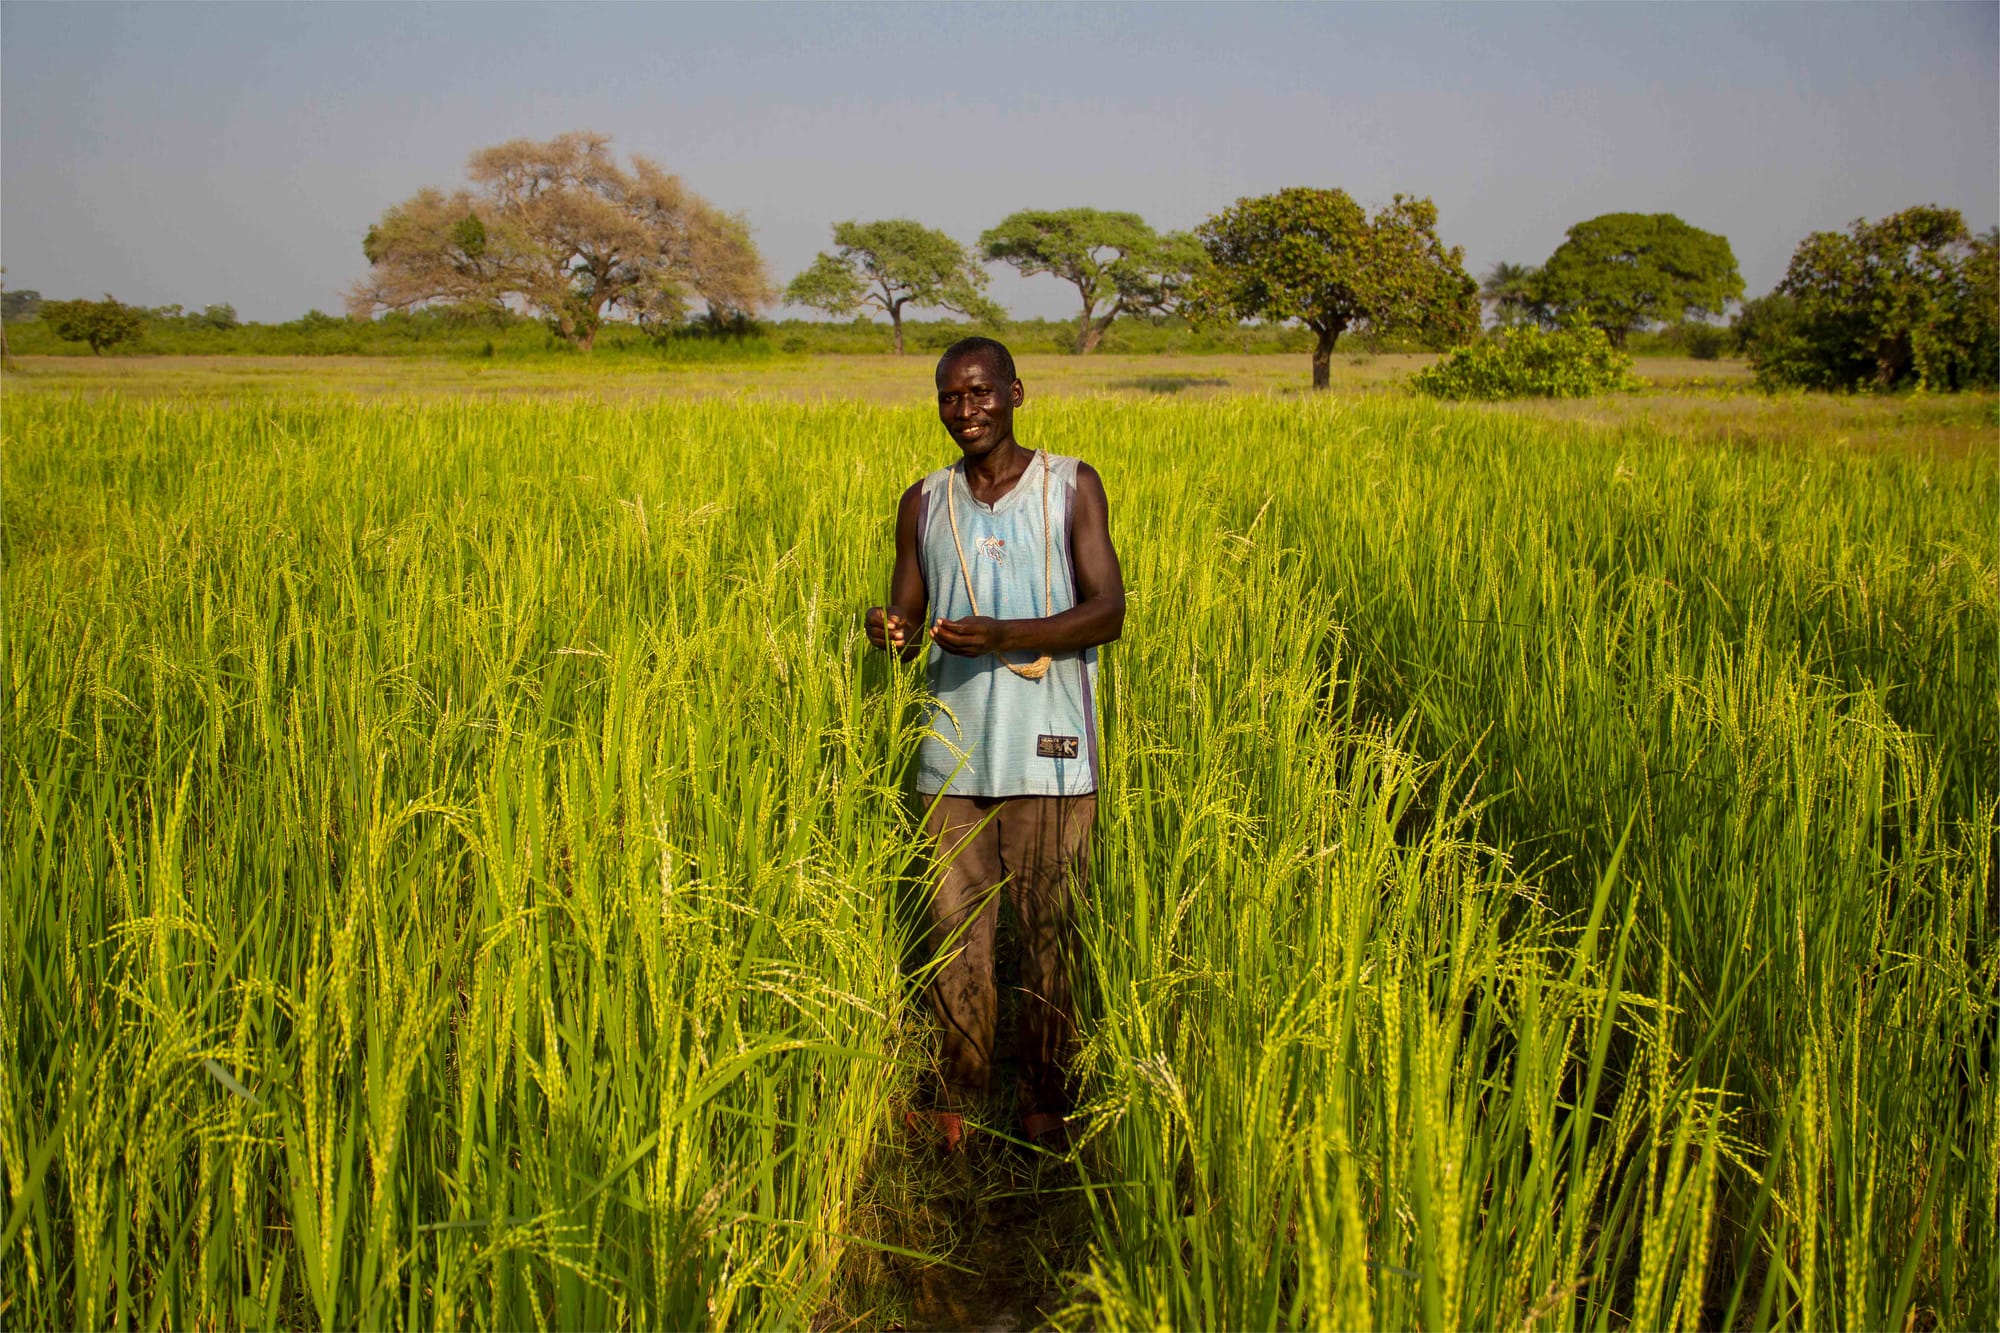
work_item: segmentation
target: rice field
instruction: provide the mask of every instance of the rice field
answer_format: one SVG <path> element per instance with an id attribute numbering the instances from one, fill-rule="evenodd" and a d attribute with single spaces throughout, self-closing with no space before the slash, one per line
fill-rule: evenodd
<path id="1" fill-rule="evenodd" d="M 975 1284 L 994 1247 L 914 1222 L 902 1181 L 929 1169 L 899 1123 L 929 1051 L 910 947 L 923 909 L 923 858 L 906 781 L 922 723 L 922 671 L 866 652 L 859 612 L 884 596 L 896 495 L 951 447 L 922 407 L 745 397 L 82 393 L 9 389 L 4 415 L 0 1011 L 0 1324 L 9 1327 L 830 1328 L 934 1325 L 909 1273 Z M 1102 658 L 1106 775 L 1079 975 L 1081 1146 L 1027 1174 L 1054 1222 L 1021 1317 L 1066 1328 L 1972 1328 L 2000 1323 L 2000 595 L 1991 399 L 1972 400 L 1974 447 L 1848 442 L 1825 428 L 1733 443 L 1675 413 L 1625 421 L 1426 404 L 1388 392 L 1320 401 L 1233 395 L 1029 399 L 1023 441 L 1090 459 L 1105 476 L 1130 597 L 1125 638 Z M 1019 1163 L 997 1112 L 974 1158 Z"/>

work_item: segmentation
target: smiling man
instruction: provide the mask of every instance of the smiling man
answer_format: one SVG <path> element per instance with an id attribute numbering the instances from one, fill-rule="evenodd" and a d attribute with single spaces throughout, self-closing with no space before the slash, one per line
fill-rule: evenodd
<path id="1" fill-rule="evenodd" d="M 951 1149 L 961 1142 L 963 1112 L 990 1089 L 998 1002 L 994 958 L 999 899 L 1003 888 L 1020 921 L 1022 1128 L 1029 1141 L 1056 1147 L 1066 1142 L 1070 1104 L 1066 1065 L 1072 1030 L 1069 972 L 1070 901 L 1085 872 L 1098 792 L 1099 750 L 1095 712 L 1096 648 L 1120 637 L 1124 613 L 1122 574 L 1109 534 L 1107 497 L 1097 472 L 1081 460 L 1025 449 L 1014 439 L 1013 418 L 1025 395 L 1009 351 L 997 341 L 974 336 L 947 348 L 935 370 L 939 416 L 963 457 L 910 486 L 899 504 L 890 605 L 869 609 L 866 629 L 874 646 L 914 657 L 930 613 L 929 683 L 938 704 L 919 752 L 918 789 L 928 801 L 926 824 L 939 866 L 929 926 L 932 947 L 950 953 L 930 985 L 929 1002 L 942 1030 L 941 1085 L 928 1117 Z"/>

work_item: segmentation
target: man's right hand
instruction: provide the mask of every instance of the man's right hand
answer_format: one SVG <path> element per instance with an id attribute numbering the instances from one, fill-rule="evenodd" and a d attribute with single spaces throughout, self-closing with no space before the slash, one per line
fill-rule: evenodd
<path id="1" fill-rule="evenodd" d="M 901 652 L 910 647 L 913 636 L 911 623 L 894 611 L 882 606 L 869 607 L 866 618 L 866 628 L 869 640 L 874 647 Z"/>

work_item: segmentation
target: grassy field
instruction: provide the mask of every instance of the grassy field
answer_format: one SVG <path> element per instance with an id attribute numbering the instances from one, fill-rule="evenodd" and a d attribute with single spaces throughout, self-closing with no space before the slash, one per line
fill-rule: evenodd
<path id="1" fill-rule="evenodd" d="M 1715 383 L 1572 405 L 1449 407 L 1404 398 L 1391 357 L 1345 367 L 1347 394 L 1306 398 L 1282 359 L 1027 360 L 1023 439 L 1091 459 L 1106 477 L 1131 596 L 1126 635 L 1103 659 L 1107 791 L 1082 929 L 1083 1144 L 1065 1161 L 1012 1146 L 1000 1104 L 964 1162 L 936 1164 L 896 1124 L 928 1050 L 908 949 L 923 892 L 906 776 L 921 719 L 921 672 L 865 653 L 857 615 L 883 592 L 896 493 L 946 454 L 918 358 L 639 378 L 480 381 L 466 364 L 27 363 L 6 381 L 4 711 L 0 1323 L 11 1326 L 918 1327 L 1012 1319 L 1078 1327 L 1983 1327 L 2000 1321 L 1999 599 L 1993 400 L 1767 400 Z"/>
<path id="2" fill-rule="evenodd" d="M 173 356 L 97 358 L 18 356 L 8 383 L 33 390 L 238 398 L 248 395 L 296 396 L 301 391 L 365 396 L 432 394 L 483 397 L 520 397 L 570 393 L 609 398 L 718 397 L 804 402 L 859 400 L 894 405 L 923 399 L 930 393 L 935 354 L 913 353 L 907 357 L 829 355 L 683 363 L 608 357 L 581 367 L 576 356 L 488 360 L 465 358 Z M 1259 355 L 1020 356 L 1020 371 L 1035 393 L 1055 396 L 1210 397 L 1252 393 L 1302 396 L 1310 392 L 1307 358 Z M 1409 374 L 1437 359 L 1428 355 L 1372 355 L 1359 352 L 1335 359 L 1336 389 L 1347 394 L 1394 391 Z M 1748 371 L 1741 362 L 1662 359 L 1642 363 L 1646 378 L 1672 389 L 1698 384 L 1721 389 L 1749 387 Z"/>

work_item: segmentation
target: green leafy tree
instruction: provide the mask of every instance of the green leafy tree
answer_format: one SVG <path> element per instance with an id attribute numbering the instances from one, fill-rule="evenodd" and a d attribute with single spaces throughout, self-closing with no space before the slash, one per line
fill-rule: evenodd
<path id="1" fill-rule="evenodd" d="M 1008 263 L 1027 276 L 1050 274 L 1074 285 L 1082 300 L 1075 345 L 1079 355 L 1095 350 L 1116 318 L 1126 313 L 1169 313 L 1176 310 L 1193 276 L 1206 261 L 1200 242 L 1186 233 L 1158 234 L 1136 213 L 1074 208 L 1061 210 L 1020 210 L 983 234 L 979 246 L 986 260 Z"/>
<path id="2" fill-rule="evenodd" d="M 1672 214 L 1613 213 L 1576 224 L 1540 271 L 1535 294 L 1558 320 L 1581 316 L 1603 330 L 1620 350 L 1631 331 L 1648 325 L 1677 323 L 1692 315 L 1720 315 L 1743 294 L 1743 285 L 1728 239 L 1691 226 Z"/>
<path id="3" fill-rule="evenodd" d="M 1296 320 L 1315 332 L 1311 374 L 1315 390 L 1329 386 L 1331 354 L 1341 333 L 1361 325 L 1379 336 L 1409 336 L 1436 347 L 1469 341 L 1479 330 L 1478 286 L 1464 270 L 1462 249 L 1443 245 L 1436 233 L 1437 210 L 1431 200 L 1398 195 L 1371 218 L 1349 195 L 1337 189 L 1289 188 L 1267 196 L 1245 198 L 1203 223 L 1197 232 L 1213 265 L 1196 286 L 1192 305 L 1205 318 Z"/>
<path id="4" fill-rule="evenodd" d="M 720 211 L 644 156 L 620 166 L 603 135 L 572 132 L 547 141 L 515 140 L 473 153 L 466 169 L 474 187 L 449 193 L 429 188 L 388 210 L 362 240 L 371 275 L 349 292 L 349 313 L 362 317 L 436 304 L 490 308 L 524 305 L 543 317 L 558 335 L 588 351 L 603 321 L 622 316 L 652 330 L 679 324 L 697 299 L 717 318 L 754 310 L 772 297 L 768 274 L 742 217 Z"/>
<path id="5" fill-rule="evenodd" d="M 0 322 L 15 322 L 31 320 L 37 317 L 43 303 L 40 292 L 32 289 L 17 290 L 0 292 Z"/>
<path id="6" fill-rule="evenodd" d="M 1845 233 L 1823 232 L 1808 236 L 1797 248 L 1773 298 L 1787 301 L 1787 319 L 1749 330 L 1749 353 L 1759 381 L 1769 386 L 1890 390 L 1912 384 L 1941 391 L 1993 384 L 2000 371 L 2000 245 L 1993 231 L 1973 239 L 1956 210 L 1920 205 L 1875 222 L 1856 220 Z"/>
<path id="7" fill-rule="evenodd" d="M 138 339 L 146 330 L 143 311 L 119 302 L 107 294 L 102 301 L 79 300 L 44 302 L 41 308 L 41 318 L 60 339 L 88 343 L 94 354 L 101 354 L 105 349 Z"/>
<path id="8" fill-rule="evenodd" d="M 903 310 L 907 307 L 946 309 L 979 321 L 996 322 L 1005 318 L 1005 311 L 983 294 L 990 278 L 970 253 L 947 234 L 906 218 L 864 223 L 849 221 L 834 225 L 835 252 L 823 252 L 785 288 L 785 301 L 839 315 L 857 314 L 870 305 L 890 316 L 897 354 L 904 352 Z"/>
<path id="9" fill-rule="evenodd" d="M 1495 325 L 1500 328 L 1539 327 L 1549 322 L 1547 309 L 1539 296 L 1540 271 L 1531 266 L 1504 261 L 1500 261 L 1493 266 L 1481 281 L 1480 296 L 1482 303 L 1492 309 Z"/>
<path id="10" fill-rule="evenodd" d="M 1750 358 L 1754 366 L 1760 357 L 1768 357 L 1775 349 L 1794 342 L 1799 323 L 1798 304 L 1793 298 L 1781 292 L 1775 291 L 1742 303 L 1729 325 L 1736 353 Z"/>

